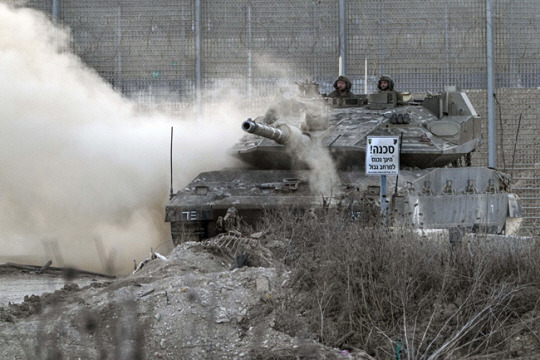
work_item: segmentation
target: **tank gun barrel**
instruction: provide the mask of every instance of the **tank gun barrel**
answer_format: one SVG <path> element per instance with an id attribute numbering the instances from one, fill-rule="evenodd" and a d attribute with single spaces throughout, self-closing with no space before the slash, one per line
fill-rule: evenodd
<path id="1" fill-rule="evenodd" d="M 285 131 L 280 128 L 258 123 L 250 119 L 248 119 L 242 123 L 242 130 L 259 136 L 271 139 L 280 144 L 285 144 L 289 141 L 289 136 L 287 136 Z"/>
<path id="2" fill-rule="evenodd" d="M 310 136 L 302 133 L 298 128 L 284 124 L 280 124 L 274 127 L 266 124 L 262 124 L 249 119 L 242 123 L 242 129 L 247 132 L 253 134 L 273 140 L 278 144 L 287 145 L 293 144 L 307 147 L 311 142 Z"/>

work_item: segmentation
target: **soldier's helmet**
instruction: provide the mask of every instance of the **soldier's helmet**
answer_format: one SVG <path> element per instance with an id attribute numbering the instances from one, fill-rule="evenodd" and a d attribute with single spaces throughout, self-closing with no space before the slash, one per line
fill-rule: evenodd
<path id="1" fill-rule="evenodd" d="M 338 81 L 342 81 L 346 83 L 346 87 L 349 91 L 351 89 L 352 85 L 352 83 L 348 77 L 343 75 L 340 75 L 335 81 L 333 85 L 334 88 L 337 89 L 337 83 Z"/>
<path id="2" fill-rule="evenodd" d="M 382 75 L 379 79 L 377 88 L 382 91 L 381 86 L 381 82 L 383 81 L 387 81 L 389 85 L 388 89 L 387 90 L 393 91 L 394 89 L 394 82 L 392 78 L 390 76 L 386 75 Z"/>

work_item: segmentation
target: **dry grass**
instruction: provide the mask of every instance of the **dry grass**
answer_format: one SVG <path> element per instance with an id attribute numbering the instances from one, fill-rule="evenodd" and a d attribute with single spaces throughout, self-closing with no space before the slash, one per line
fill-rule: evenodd
<path id="1" fill-rule="evenodd" d="M 318 214 L 293 210 L 265 216 L 258 229 L 242 228 L 243 234 L 263 229 L 266 233 L 260 252 L 256 266 L 274 266 L 288 274 L 282 293 L 273 293 L 271 298 L 263 298 L 250 314 L 250 324 L 267 324 L 268 316 L 276 320 L 273 327 L 303 341 L 295 351 L 285 348 L 272 351 L 253 346 L 249 357 L 257 359 L 321 358 L 319 349 L 308 340 L 314 339 L 328 346 L 351 351 L 361 349 L 378 359 L 478 359 L 507 358 L 534 359 L 540 350 L 540 266 L 540 246 L 538 242 L 520 239 L 507 240 L 479 237 L 454 244 L 444 239 L 424 239 L 410 229 L 392 230 L 381 226 L 377 209 L 367 206 L 361 217 L 355 219 L 345 210 L 328 210 Z M 142 359 L 149 355 L 145 338 L 146 325 L 136 315 L 138 310 L 132 293 L 120 302 L 110 299 L 108 306 L 97 313 L 87 309 L 75 321 L 83 340 L 94 345 L 83 350 L 86 358 Z M 27 359 L 67 359 L 67 349 L 59 336 L 65 330 L 51 328 L 52 318 L 61 309 L 53 304 L 52 311 L 41 314 L 35 343 L 21 342 Z M 231 241 L 226 238 L 216 238 L 206 246 L 220 249 Z M 234 250 L 246 252 L 246 248 L 234 243 Z M 208 354 L 220 352 L 209 343 Z M 212 316 L 209 316 L 208 331 L 212 331 Z M 192 301 L 198 301 L 195 293 Z"/>
<path id="2" fill-rule="evenodd" d="M 329 346 L 350 350 L 363 349 L 377 358 L 421 359 L 472 358 L 482 355 L 491 355 L 504 358 L 526 356 L 531 349 L 540 350 L 538 300 L 540 296 L 540 247 L 536 241 L 500 240 L 476 238 L 452 245 L 447 241 L 422 238 L 409 229 L 391 230 L 382 227 L 370 216 L 352 221 L 340 211 L 330 211 L 321 216 L 306 216 L 292 211 L 286 214 L 267 216 L 263 227 L 273 229 L 272 236 L 276 239 L 287 239 L 283 245 L 274 249 L 292 272 L 292 282 L 279 306 L 274 307 L 278 317 L 278 327 L 294 336 L 308 331 L 310 336 Z M 521 347 L 516 347 L 513 340 L 517 337 L 528 340 Z"/>

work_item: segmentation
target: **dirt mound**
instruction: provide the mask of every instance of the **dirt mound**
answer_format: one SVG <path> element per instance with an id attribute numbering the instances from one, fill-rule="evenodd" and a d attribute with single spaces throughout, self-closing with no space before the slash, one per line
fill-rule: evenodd
<path id="1" fill-rule="evenodd" d="M 273 308 L 283 295 L 282 286 L 288 281 L 288 273 L 276 266 L 271 252 L 258 239 L 223 236 L 199 243 L 189 242 L 179 246 L 163 260 L 159 258 L 147 261 L 136 273 L 103 284 L 80 287 L 70 283 L 53 293 L 26 297 L 23 303 L 10 305 L 0 310 L 0 344 L 5 358 L 34 358 L 46 354 L 51 358 L 118 359 L 170 359 L 193 358 L 245 359 L 346 358 L 370 358 L 362 352 L 348 353 L 338 349 L 327 348 L 301 335 L 292 336 L 276 330 Z"/>

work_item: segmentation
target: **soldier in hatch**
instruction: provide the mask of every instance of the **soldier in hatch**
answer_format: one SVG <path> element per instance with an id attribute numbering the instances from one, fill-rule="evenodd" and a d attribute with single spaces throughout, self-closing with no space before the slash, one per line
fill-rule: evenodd
<path id="1" fill-rule="evenodd" d="M 393 80 L 390 76 L 384 75 L 379 78 L 377 89 L 378 87 L 379 92 L 390 91 L 394 91 L 394 82 Z"/>
<path id="2" fill-rule="evenodd" d="M 403 93 L 394 90 L 394 81 L 390 76 L 386 75 L 382 75 L 379 79 L 377 87 L 380 93 L 386 92 L 388 95 L 388 102 L 396 106 L 403 105 L 405 102 L 403 97 Z"/>
<path id="3" fill-rule="evenodd" d="M 355 97 L 355 96 L 351 91 L 352 84 L 348 77 L 343 75 L 340 75 L 336 80 L 333 85 L 335 89 L 333 92 L 328 95 L 329 97 L 334 98 L 350 98 Z"/>

